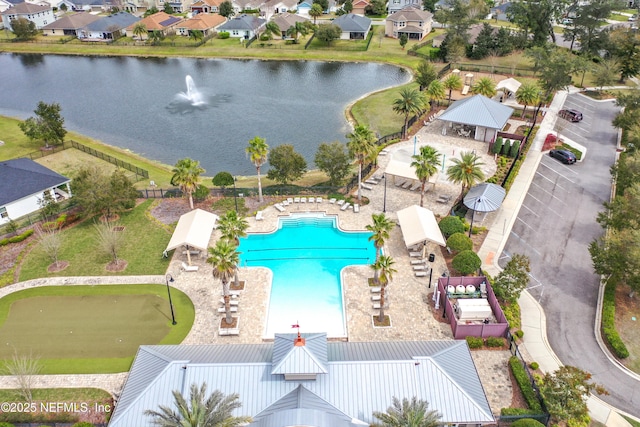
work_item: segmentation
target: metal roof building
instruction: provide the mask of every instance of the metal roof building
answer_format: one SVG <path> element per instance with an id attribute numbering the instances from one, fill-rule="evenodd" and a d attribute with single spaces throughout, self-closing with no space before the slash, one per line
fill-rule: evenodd
<path id="1" fill-rule="evenodd" d="M 475 126 L 474 138 L 481 141 L 490 142 L 494 140 L 498 132 L 504 127 L 514 110 L 510 107 L 481 95 L 476 95 L 471 97 L 459 100 L 454 103 L 437 119 L 449 122 Z"/>
<path id="2" fill-rule="evenodd" d="M 210 391 L 219 390 L 225 394 L 238 393 L 242 406 L 233 414 L 253 416 L 252 426 L 323 426 L 340 427 L 368 425 L 374 421 L 373 411 L 384 412 L 392 403 L 392 398 L 418 398 L 429 402 L 429 408 L 440 412 L 442 424 L 459 423 L 471 425 L 491 424 L 495 421 L 467 345 L 465 341 L 406 342 L 329 342 L 324 334 L 277 334 L 273 343 L 234 345 L 205 345 L 141 346 L 110 422 L 110 427 L 139 427 L 152 425 L 150 417 L 143 415 L 146 409 L 156 410 L 160 404 L 173 408 L 172 390 L 177 390 L 186 395 L 191 385 L 206 383 Z"/>

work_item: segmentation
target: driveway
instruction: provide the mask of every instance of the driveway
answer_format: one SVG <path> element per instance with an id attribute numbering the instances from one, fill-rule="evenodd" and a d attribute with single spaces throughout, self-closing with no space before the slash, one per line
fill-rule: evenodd
<path id="1" fill-rule="evenodd" d="M 603 209 L 602 204 L 609 199 L 611 184 L 609 169 L 614 162 L 617 132 L 610 123 L 619 109 L 611 101 L 598 102 L 579 94 L 568 95 L 563 108 L 571 108 L 583 112 L 584 120 L 579 123 L 570 123 L 558 117 L 555 130 L 560 130 L 560 134 L 587 147 L 588 153 L 583 162 L 568 166 L 546 155 L 542 158 L 499 261 L 500 266 L 504 266 L 513 253 L 527 254 L 531 261 L 531 280 L 528 289 L 543 307 L 547 318 L 547 335 L 552 348 L 564 364 L 576 366 L 592 374 L 594 381 L 605 386 L 611 395 L 599 397 L 617 408 L 640 417 L 640 382 L 627 375 L 604 355 L 597 343 L 594 331 L 600 277 L 594 273 L 588 247 L 589 243 L 602 234 L 602 229 L 595 220 L 597 213 Z"/>

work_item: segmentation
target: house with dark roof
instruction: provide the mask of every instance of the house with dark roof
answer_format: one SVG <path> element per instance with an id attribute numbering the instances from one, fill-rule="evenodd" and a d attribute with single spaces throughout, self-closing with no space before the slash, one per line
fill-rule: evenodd
<path id="1" fill-rule="evenodd" d="M 340 39 L 349 40 L 349 39 L 358 40 L 366 39 L 367 36 L 371 28 L 371 19 L 369 18 L 351 13 L 340 16 L 331 22 L 342 30 Z"/>
<path id="2" fill-rule="evenodd" d="M 210 13 L 199 13 L 192 18 L 180 21 L 181 22 L 175 26 L 176 34 L 189 37 L 194 30 L 200 30 L 205 37 L 214 34 L 219 26 L 226 22 L 226 18 L 218 14 Z"/>
<path id="3" fill-rule="evenodd" d="M 126 33 L 126 28 L 139 21 L 139 18 L 127 12 L 118 12 L 118 13 L 102 17 L 100 19 L 90 23 L 81 29 L 79 35 L 79 39 L 87 41 L 107 41 L 116 39 L 122 36 Z"/>
<path id="4" fill-rule="evenodd" d="M 244 14 L 229 20 L 218 28 L 219 31 L 229 32 L 230 36 L 236 38 L 250 39 L 258 35 L 260 31 L 264 28 L 266 21 L 265 19 L 255 17 L 255 16 Z"/>
<path id="5" fill-rule="evenodd" d="M 126 35 L 129 37 L 141 37 L 143 40 L 148 38 L 153 32 L 157 31 L 165 35 L 165 36 L 176 32 L 176 27 L 185 20 L 181 17 L 170 15 L 163 11 L 160 11 L 133 23 L 126 28 Z M 143 24 L 147 30 L 147 34 L 142 36 L 133 34 L 134 27 L 139 24 Z"/>
<path id="6" fill-rule="evenodd" d="M 52 7 L 48 5 L 44 6 L 26 2 L 22 2 L 14 5 L 1 13 L 4 28 L 12 30 L 11 22 L 20 18 L 23 18 L 34 23 L 37 29 L 40 29 L 46 25 L 55 21 L 55 16 Z"/>
<path id="7" fill-rule="evenodd" d="M 325 333 L 311 334 L 276 334 L 273 343 L 250 344 L 140 346 L 109 424 L 110 427 L 143 427 L 152 425 L 152 419 L 144 414 L 147 409 L 156 410 L 161 405 L 174 408 L 172 391 L 176 390 L 187 396 L 191 384 L 206 384 L 209 390 L 219 390 L 225 395 L 238 393 L 242 407 L 232 411 L 235 416 L 245 415 L 254 418 L 248 426 L 289 426 L 346 427 L 367 426 L 374 422 L 373 411 L 385 412 L 394 398 L 416 398 L 429 402 L 429 409 L 439 411 L 441 425 L 456 425 L 478 426 L 496 423 L 466 341 L 344 342 L 329 342 Z"/>
<path id="8" fill-rule="evenodd" d="M 274 16 L 270 21 L 275 23 L 280 28 L 282 37 L 286 37 L 286 31 L 300 21 L 302 23 L 307 22 L 310 20 L 302 16 L 295 14 L 287 13 L 283 13 Z"/>
<path id="9" fill-rule="evenodd" d="M 389 0 L 387 4 L 387 9 L 389 15 L 399 11 L 406 7 L 410 7 L 411 6 L 422 10 L 424 8 L 422 7 L 423 3 L 422 0 Z"/>
<path id="10" fill-rule="evenodd" d="M 21 158 L 0 162 L 0 224 L 7 223 L 11 219 L 15 219 L 40 210 L 39 202 L 45 198 L 44 194 L 48 192 L 55 201 L 70 197 L 70 179 L 59 174 L 27 158 Z"/>
<path id="11" fill-rule="evenodd" d="M 506 2 L 495 6 L 490 9 L 490 12 L 492 16 L 492 18 L 498 21 L 508 21 L 507 10 L 511 5 L 511 2 Z"/>
<path id="12" fill-rule="evenodd" d="M 62 36 L 77 36 L 82 28 L 91 23 L 101 18 L 99 16 L 85 12 L 79 12 L 77 13 L 72 13 L 64 16 L 52 23 L 42 27 L 43 35 Z"/>
<path id="13" fill-rule="evenodd" d="M 402 34 L 406 34 L 409 40 L 421 40 L 432 31 L 433 14 L 429 12 L 413 6 L 409 6 L 388 16 L 385 25 L 385 36 L 398 39 Z"/>

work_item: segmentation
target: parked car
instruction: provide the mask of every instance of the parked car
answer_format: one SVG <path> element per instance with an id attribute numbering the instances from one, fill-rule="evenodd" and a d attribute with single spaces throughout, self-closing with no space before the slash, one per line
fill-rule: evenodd
<path id="1" fill-rule="evenodd" d="M 580 122 L 583 118 L 583 117 L 582 113 L 576 110 L 572 109 L 564 109 L 559 111 L 559 116 L 563 118 L 572 122 Z"/>
<path id="2" fill-rule="evenodd" d="M 575 155 L 575 154 L 570 151 L 561 149 L 556 150 L 554 149 L 549 152 L 550 156 L 557 159 L 561 161 L 565 164 L 572 164 L 576 163 L 577 159 Z"/>

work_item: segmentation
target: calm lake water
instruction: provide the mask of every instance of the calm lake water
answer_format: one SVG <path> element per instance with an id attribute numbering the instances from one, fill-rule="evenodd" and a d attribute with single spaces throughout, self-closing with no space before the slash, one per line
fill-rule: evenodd
<path id="1" fill-rule="evenodd" d="M 323 142 L 346 141 L 345 135 L 351 131 L 344 114 L 347 105 L 370 92 L 407 82 L 411 76 L 406 70 L 393 66 L 369 63 L 166 58 L 88 57 L 43 55 L 0 54 L 0 114 L 23 118 L 30 117 L 39 101 L 60 103 L 67 128 L 171 165 L 184 156 L 199 160 L 210 177 L 223 170 L 242 175 L 255 174 L 255 169 L 247 159 L 244 151 L 249 140 L 256 136 L 264 137 L 271 147 L 286 143 L 291 144 L 306 158 L 310 169 L 314 168 L 313 159 L 318 145 Z M 186 76 L 191 76 L 194 86 L 188 92 Z"/>

